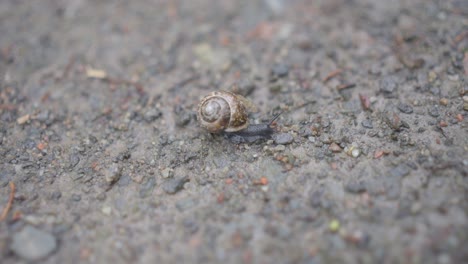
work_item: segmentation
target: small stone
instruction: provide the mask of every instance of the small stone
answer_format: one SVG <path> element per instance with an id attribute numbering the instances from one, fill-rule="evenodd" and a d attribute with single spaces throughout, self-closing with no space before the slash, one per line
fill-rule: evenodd
<path id="1" fill-rule="evenodd" d="M 355 158 L 359 157 L 360 153 L 361 155 L 361 151 L 358 147 L 354 146 L 349 146 L 351 147 L 346 147 L 345 149 L 345 153 L 350 156 Z"/>
<path id="2" fill-rule="evenodd" d="M 117 164 L 113 164 L 106 170 L 105 175 L 105 179 L 107 183 L 113 183 L 117 182 L 120 178 L 122 169 Z"/>
<path id="3" fill-rule="evenodd" d="M 20 125 L 24 124 L 30 120 L 30 116 L 31 115 L 27 114 L 23 116 L 22 116 L 17 119 L 17 123 Z"/>
<path id="4" fill-rule="evenodd" d="M 162 116 L 162 112 L 158 109 L 157 108 L 153 108 L 144 113 L 144 120 L 149 123 L 157 119 Z"/>
<path id="5" fill-rule="evenodd" d="M 448 100 L 447 98 L 441 98 L 439 102 L 440 102 L 441 105 L 446 106 L 447 106 L 449 101 Z"/>
<path id="6" fill-rule="evenodd" d="M 403 112 L 401 113 L 409 114 L 413 113 L 413 107 L 411 105 L 403 103 L 399 103 L 397 107 L 399 111 Z"/>
<path id="7" fill-rule="evenodd" d="M 340 146 L 333 142 L 333 143 L 330 144 L 329 149 L 330 150 L 335 153 L 341 152 L 341 150 L 342 150 Z"/>
<path id="8" fill-rule="evenodd" d="M 307 137 L 312 136 L 312 130 L 311 130 L 310 126 L 304 125 L 306 126 L 303 126 L 299 129 L 298 134 L 303 137 Z"/>
<path id="9" fill-rule="evenodd" d="M 164 182 L 162 187 L 165 192 L 169 194 L 174 194 L 182 189 L 185 183 L 189 181 L 188 177 L 184 176 L 184 177 L 177 178 L 173 178 L 165 182 Z"/>
<path id="10" fill-rule="evenodd" d="M 392 97 L 394 92 L 396 92 L 398 85 L 396 78 L 392 77 L 384 77 L 379 83 L 380 91 L 387 97 Z"/>
<path id="11" fill-rule="evenodd" d="M 156 185 L 156 181 L 155 177 L 149 177 L 145 183 L 140 186 L 139 192 L 140 198 L 144 198 L 150 195 Z"/>
<path id="12" fill-rule="evenodd" d="M 374 153 L 374 159 L 377 159 L 383 156 L 384 155 L 384 151 L 380 150 L 376 150 Z"/>
<path id="13" fill-rule="evenodd" d="M 161 171 L 161 176 L 164 178 L 168 178 L 173 177 L 174 171 L 172 168 L 166 168 Z"/>
<path id="14" fill-rule="evenodd" d="M 13 252 L 19 257 L 27 261 L 36 262 L 43 259 L 56 250 L 57 246 L 57 242 L 56 238 L 47 232 L 41 230 L 31 226 L 27 226 L 22 230 L 14 234 L 12 238 L 12 242 L 10 247 Z"/>
<path id="15" fill-rule="evenodd" d="M 433 117 L 438 117 L 440 114 L 438 106 L 434 105 L 436 106 L 434 106 L 430 108 L 429 108 L 428 112 L 430 116 L 431 115 Z"/>
<path id="16" fill-rule="evenodd" d="M 130 176 L 126 175 L 122 175 L 119 179 L 117 183 L 119 187 L 125 187 L 129 185 L 131 183 L 132 179 Z"/>
<path id="17" fill-rule="evenodd" d="M 103 206 L 101 210 L 103 214 L 109 216 L 112 212 L 112 208 L 109 206 Z"/>
<path id="18" fill-rule="evenodd" d="M 372 120 L 368 119 L 366 119 L 362 121 L 361 124 L 364 128 L 372 129 L 373 127 L 373 125 Z"/>
<path id="19" fill-rule="evenodd" d="M 358 148 L 354 148 L 351 152 L 352 157 L 356 158 L 359 157 L 359 156 L 361 152 Z"/>
<path id="20" fill-rule="evenodd" d="M 289 72 L 289 68 L 287 65 L 283 64 L 277 64 L 273 66 L 271 70 L 271 75 L 272 73 L 273 77 L 277 77 L 280 78 L 285 77 L 287 76 Z"/>
<path id="21" fill-rule="evenodd" d="M 340 222 L 338 220 L 334 219 L 329 222 L 329 230 L 333 232 L 337 232 L 340 228 Z"/>
<path id="22" fill-rule="evenodd" d="M 72 194 L 71 198 L 73 202 L 74 201 L 77 202 L 81 201 L 81 196 L 78 194 Z"/>
<path id="23" fill-rule="evenodd" d="M 70 154 L 69 159 L 70 168 L 72 168 L 76 166 L 80 161 L 80 157 L 76 154 Z"/>
<path id="24" fill-rule="evenodd" d="M 284 145 L 292 143 L 294 139 L 292 135 L 288 133 L 281 133 L 279 134 L 275 134 L 273 137 L 274 143 Z"/>
<path id="25" fill-rule="evenodd" d="M 361 193 L 367 190 L 363 182 L 361 181 L 351 181 L 345 185 L 345 190 L 348 192 L 358 194 L 356 193 Z"/>
<path id="26" fill-rule="evenodd" d="M 275 93 L 277 93 L 281 91 L 282 87 L 282 86 L 278 84 L 273 84 L 275 85 L 271 85 L 269 88 L 270 92 Z"/>
<path id="27" fill-rule="evenodd" d="M 54 191 L 50 196 L 51 199 L 57 201 L 61 198 L 62 194 L 60 191 Z"/>

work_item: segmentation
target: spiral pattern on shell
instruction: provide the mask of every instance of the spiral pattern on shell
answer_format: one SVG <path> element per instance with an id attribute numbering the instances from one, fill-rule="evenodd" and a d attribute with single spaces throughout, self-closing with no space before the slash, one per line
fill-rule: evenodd
<path id="1" fill-rule="evenodd" d="M 225 91 L 216 91 L 203 98 L 198 106 L 197 118 L 201 126 L 213 133 L 226 132 L 235 132 L 244 129 L 249 125 L 248 120 L 248 114 L 245 106 L 243 102 L 245 99 L 239 95 Z"/>

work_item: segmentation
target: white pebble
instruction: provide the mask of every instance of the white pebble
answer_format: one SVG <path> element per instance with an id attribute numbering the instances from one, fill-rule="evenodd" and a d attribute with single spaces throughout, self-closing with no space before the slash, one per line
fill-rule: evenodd
<path id="1" fill-rule="evenodd" d="M 358 148 L 354 148 L 351 153 L 354 158 L 357 158 L 360 154 L 361 153 L 359 149 Z"/>

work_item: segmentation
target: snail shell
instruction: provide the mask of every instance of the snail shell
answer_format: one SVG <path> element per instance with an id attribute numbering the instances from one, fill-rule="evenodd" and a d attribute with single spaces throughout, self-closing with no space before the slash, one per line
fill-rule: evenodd
<path id="1" fill-rule="evenodd" d="M 241 96 L 227 91 L 216 91 L 209 94 L 209 95 L 202 99 L 198 106 L 197 117 L 200 125 L 212 133 L 229 132 L 236 132 L 247 128 L 249 124 L 248 117 L 248 100 Z"/>

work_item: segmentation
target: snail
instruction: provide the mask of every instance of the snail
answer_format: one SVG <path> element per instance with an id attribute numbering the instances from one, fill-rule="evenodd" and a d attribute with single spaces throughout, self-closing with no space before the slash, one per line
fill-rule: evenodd
<path id="1" fill-rule="evenodd" d="M 249 124 L 249 120 L 248 116 L 249 110 L 252 111 L 256 108 L 251 102 L 242 96 L 231 92 L 223 91 L 215 91 L 202 99 L 198 106 L 197 117 L 198 121 L 202 127 L 212 133 L 222 133 L 227 138 L 233 142 L 238 143 L 250 143 L 258 140 L 270 138 L 274 131 L 271 126 L 274 121 L 278 118 L 279 114 L 273 118 L 270 122 L 261 124 Z"/>

